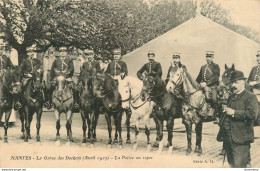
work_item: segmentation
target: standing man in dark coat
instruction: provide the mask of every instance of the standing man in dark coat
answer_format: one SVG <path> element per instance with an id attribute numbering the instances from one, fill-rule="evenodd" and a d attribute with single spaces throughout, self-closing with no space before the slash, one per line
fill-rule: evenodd
<path id="1" fill-rule="evenodd" d="M 128 71 L 127 66 L 125 62 L 120 60 L 121 58 L 121 49 L 114 49 L 113 54 L 113 56 L 114 60 L 108 64 L 108 66 L 106 70 L 106 74 L 112 75 L 111 76 L 115 79 L 119 79 L 120 76 L 122 80 L 123 78 L 124 80 L 124 77 L 128 75 Z"/>
<path id="2" fill-rule="evenodd" d="M 259 110 L 258 116 L 255 122 L 255 126 L 260 126 L 260 50 L 259 50 L 256 55 L 257 59 L 257 66 L 254 66 L 251 71 L 249 76 L 248 80 L 247 80 L 252 89 L 253 93 L 257 96 L 258 102 L 258 108 L 259 106 L 258 110 Z"/>
<path id="3" fill-rule="evenodd" d="M 220 71 L 219 65 L 214 63 L 213 61 L 214 59 L 214 52 L 212 51 L 206 51 L 206 58 L 207 64 L 202 66 L 196 80 L 201 86 L 204 89 L 207 100 L 209 100 L 212 108 L 215 110 L 215 114 L 216 114 L 217 108 L 217 87 L 219 83 Z"/>
<path id="4" fill-rule="evenodd" d="M 5 48 L 5 44 L 2 44 L 1 42 L 0 47 L 0 71 L 4 69 L 12 69 L 13 67 L 13 65 L 10 59 L 11 58 L 9 58 L 5 55 L 4 54 Z"/>
<path id="5" fill-rule="evenodd" d="M 227 154 L 228 161 L 231 167 L 240 168 L 245 168 L 248 161 L 249 154 L 250 150 L 250 143 L 254 143 L 254 132 L 253 128 L 254 120 L 256 119 L 258 111 L 258 102 L 256 96 L 252 93 L 245 89 L 245 82 L 246 78 L 244 76 L 243 72 L 239 71 L 234 71 L 231 75 L 231 86 L 232 94 L 228 99 L 227 104 L 227 108 L 223 109 L 226 114 L 226 118 L 223 125 L 223 140 Z"/>
<path id="6" fill-rule="evenodd" d="M 155 77 L 157 76 L 161 78 L 162 74 L 162 70 L 161 65 L 160 63 L 155 61 L 154 58 L 155 60 L 155 52 L 153 51 L 149 51 L 148 54 L 148 58 L 149 62 L 143 65 L 143 66 L 137 73 L 138 78 L 141 80 L 143 80 L 143 73 L 146 72 L 147 74 L 152 76 Z"/>

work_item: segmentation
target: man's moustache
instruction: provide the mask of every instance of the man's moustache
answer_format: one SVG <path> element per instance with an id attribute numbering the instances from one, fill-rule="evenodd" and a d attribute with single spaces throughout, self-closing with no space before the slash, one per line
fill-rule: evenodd
<path id="1" fill-rule="evenodd" d="M 232 92 L 233 91 L 238 89 L 235 87 L 231 87 Z"/>

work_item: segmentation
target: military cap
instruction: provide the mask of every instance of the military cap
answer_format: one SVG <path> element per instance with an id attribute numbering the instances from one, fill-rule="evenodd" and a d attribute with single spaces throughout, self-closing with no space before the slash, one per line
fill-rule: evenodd
<path id="1" fill-rule="evenodd" d="M 259 50 L 256 55 L 256 57 L 260 57 L 260 50 Z"/>
<path id="2" fill-rule="evenodd" d="M 117 48 L 119 49 L 114 49 L 113 52 L 114 55 L 121 55 L 121 49 Z"/>
<path id="3" fill-rule="evenodd" d="M 63 46 L 61 46 L 60 48 L 59 46 L 59 51 L 67 51 L 67 47 Z"/>
<path id="4" fill-rule="evenodd" d="M 148 55 L 147 53 L 148 56 L 151 55 L 155 56 L 155 52 L 152 50 L 148 51 Z"/>
<path id="5" fill-rule="evenodd" d="M 173 53 L 172 58 L 180 58 L 180 53 Z"/>
<path id="6" fill-rule="evenodd" d="M 82 52 L 85 54 L 89 55 L 93 55 L 94 53 L 95 52 L 91 49 L 86 49 Z"/>
<path id="7" fill-rule="evenodd" d="M 209 57 L 214 56 L 214 51 L 206 51 L 206 56 Z"/>
<path id="8" fill-rule="evenodd" d="M 35 48 L 31 46 L 29 47 L 27 47 L 26 50 L 28 52 L 34 52 L 35 50 Z"/>

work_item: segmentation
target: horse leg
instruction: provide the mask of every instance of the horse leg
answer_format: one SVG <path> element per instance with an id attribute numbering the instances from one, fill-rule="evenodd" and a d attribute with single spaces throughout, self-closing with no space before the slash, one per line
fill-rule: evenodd
<path id="1" fill-rule="evenodd" d="M 139 128 L 139 119 L 137 119 L 135 123 L 135 139 L 133 149 L 136 150 L 138 144 L 138 140 Z"/>
<path id="2" fill-rule="evenodd" d="M 118 143 L 118 119 L 117 114 L 114 114 L 113 117 L 114 117 L 115 131 L 115 137 L 113 143 Z M 115 117 L 115 115 L 116 115 L 116 116 Z"/>
<path id="3" fill-rule="evenodd" d="M 163 120 L 159 120 L 158 124 L 159 122 L 158 126 L 159 124 L 159 147 L 158 152 L 160 153 L 162 151 L 163 147 L 163 140 L 162 142 L 163 138 Z"/>
<path id="4" fill-rule="evenodd" d="M 60 124 L 60 114 L 58 110 L 56 109 L 54 109 L 54 111 L 56 118 L 56 131 L 57 129 L 56 137 L 56 141 L 58 141 L 59 143 L 60 139 L 60 133 L 59 133 L 61 125 Z"/>
<path id="5" fill-rule="evenodd" d="M 25 106 L 24 109 L 25 123 L 25 131 L 26 129 L 25 133 L 26 131 L 25 138 L 24 142 L 28 142 L 29 134 L 29 110 L 28 106 Z"/>
<path id="6" fill-rule="evenodd" d="M 90 143 L 93 145 L 94 144 L 93 133 L 94 122 L 95 116 L 93 110 L 90 114 L 89 123 L 90 137 Z"/>
<path id="7" fill-rule="evenodd" d="M 66 125 L 67 131 L 67 141 L 69 142 L 73 142 L 72 133 L 71 124 L 72 126 L 72 115 L 73 117 L 72 112 L 71 110 L 68 110 L 66 114 L 67 118 L 66 117 L 67 121 Z"/>
<path id="8" fill-rule="evenodd" d="M 82 143 L 86 143 L 86 115 L 85 111 L 81 110 L 80 112 L 82 120 L 82 125 L 83 135 L 83 139 Z"/>
<path id="9" fill-rule="evenodd" d="M 153 147 L 159 147 L 159 130 L 158 117 L 157 118 L 156 113 L 153 118 L 156 126 L 156 140 L 154 144 L 153 143 Z"/>
<path id="10" fill-rule="evenodd" d="M 96 134 L 96 127 L 98 122 L 99 114 L 98 110 L 94 110 L 94 114 L 93 127 L 93 140 L 96 141 L 97 141 Z"/>
<path id="11" fill-rule="evenodd" d="M 186 130 L 187 136 L 188 146 L 187 147 L 186 154 L 190 154 L 192 150 L 191 145 L 191 139 L 192 127 L 192 123 L 191 122 L 189 123 L 185 123 Z"/>
<path id="12" fill-rule="evenodd" d="M 11 113 L 11 110 L 9 110 L 5 112 L 5 121 L 4 125 L 5 133 L 4 138 L 4 142 L 7 143 L 8 141 L 7 133 L 9 124 L 8 124 Z"/>
<path id="13" fill-rule="evenodd" d="M 105 115 L 105 117 L 107 122 L 109 137 L 108 144 L 111 144 L 112 142 L 111 131 L 112 133 L 111 119 L 111 115 L 106 112 Z"/>
<path id="14" fill-rule="evenodd" d="M 32 110 L 29 114 L 29 124 L 28 137 L 30 139 L 32 139 L 30 131 L 30 128 L 33 117 L 34 112 Z"/>
<path id="15" fill-rule="evenodd" d="M 21 130 L 22 134 L 20 138 L 23 139 L 25 139 L 25 128 L 24 119 L 25 121 L 24 113 L 21 108 L 19 111 L 18 109 L 19 112 L 21 124 Z"/>
<path id="16" fill-rule="evenodd" d="M 130 135 L 130 125 L 131 111 L 132 110 L 128 109 L 124 112 L 126 112 L 126 118 L 127 132 L 127 138 L 126 142 L 127 144 L 131 144 Z"/>
<path id="17" fill-rule="evenodd" d="M 167 125 L 168 137 L 168 141 L 167 146 L 169 149 L 169 151 L 167 152 L 171 153 L 173 148 L 172 144 L 173 132 L 174 120 L 172 116 L 170 116 L 167 121 Z"/>
<path id="18" fill-rule="evenodd" d="M 200 155 L 202 154 L 202 149 L 201 145 L 202 139 L 202 123 L 201 121 L 195 124 L 196 139 L 196 145 L 195 152 L 199 153 L 197 154 Z"/>
<path id="19" fill-rule="evenodd" d="M 119 135 L 119 145 L 122 146 L 123 144 L 122 136 L 121 135 L 122 129 L 121 125 L 122 119 L 122 113 L 120 110 L 117 114 L 117 127 Z"/>
<path id="20" fill-rule="evenodd" d="M 37 130 L 37 134 L 36 138 L 37 142 L 40 142 L 40 133 L 41 121 L 42 111 L 42 107 L 40 107 L 37 112 L 37 121 L 36 126 Z"/>
<path id="21" fill-rule="evenodd" d="M 147 146 L 148 144 L 147 149 L 149 152 L 151 150 L 150 135 L 150 117 L 149 116 L 144 120 L 146 121 L 145 128 L 145 133 L 147 137 Z"/>

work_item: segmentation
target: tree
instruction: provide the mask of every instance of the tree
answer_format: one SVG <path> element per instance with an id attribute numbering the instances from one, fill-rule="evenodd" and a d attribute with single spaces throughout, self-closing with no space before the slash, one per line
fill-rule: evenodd
<path id="1" fill-rule="evenodd" d="M 33 45 L 35 43 L 39 43 L 45 38 L 46 34 L 44 27 L 46 22 L 48 21 L 50 16 L 48 15 L 52 9 L 50 7 L 55 4 L 55 1 L 49 0 L 38 0 L 36 4 L 33 0 L 25 0 L 21 2 L 14 2 L 10 0 L 5 0 L 0 3 L 0 12 L 2 19 L 0 23 L 0 32 L 4 32 L 4 39 L 8 41 L 10 46 L 17 50 L 18 54 L 18 59 L 19 65 L 25 57 L 26 59 L 26 48 Z"/>

